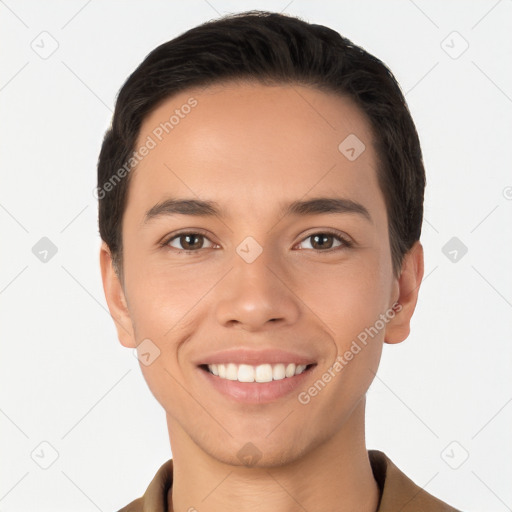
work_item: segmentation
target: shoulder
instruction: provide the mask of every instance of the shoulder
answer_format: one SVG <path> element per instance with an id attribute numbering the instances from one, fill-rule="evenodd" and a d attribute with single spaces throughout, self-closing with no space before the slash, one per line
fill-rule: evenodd
<path id="1" fill-rule="evenodd" d="M 155 512 L 167 512 L 167 491 L 172 486 L 173 468 L 173 461 L 170 459 L 162 464 L 148 486 L 143 496 L 134 500 L 124 507 L 116 512 L 144 512 L 148 511 Z"/>
<path id="2" fill-rule="evenodd" d="M 381 490 L 381 497 L 379 507 L 377 512 L 394 512 L 398 510 L 402 512 L 461 512 L 432 495 L 416 484 L 403 473 L 383 452 L 376 450 L 369 450 L 368 453 L 374 476 Z"/>
<path id="3" fill-rule="evenodd" d="M 140 497 L 129 503 L 129 504 L 122 508 L 117 511 L 118 512 L 142 512 L 144 504 L 143 499 L 144 498 Z"/>

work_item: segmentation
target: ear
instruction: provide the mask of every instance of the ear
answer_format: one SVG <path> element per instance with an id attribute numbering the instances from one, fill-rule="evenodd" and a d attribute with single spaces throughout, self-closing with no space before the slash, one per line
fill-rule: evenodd
<path id="1" fill-rule="evenodd" d="M 135 348 L 136 346 L 133 326 L 127 304 L 122 284 L 114 268 L 111 253 L 106 243 L 103 241 L 100 250 L 100 264 L 104 293 L 111 316 L 115 323 L 116 328 L 119 340 L 124 347 L 131 348 Z"/>
<path id="2" fill-rule="evenodd" d="M 393 308 L 395 312 L 395 316 L 386 324 L 385 342 L 391 344 L 399 343 L 405 340 L 410 334 L 410 321 L 416 306 L 420 285 L 423 278 L 424 270 L 424 260 L 423 247 L 418 240 L 411 248 L 404 257 L 401 274 L 396 283 L 398 290 L 397 306 Z"/>

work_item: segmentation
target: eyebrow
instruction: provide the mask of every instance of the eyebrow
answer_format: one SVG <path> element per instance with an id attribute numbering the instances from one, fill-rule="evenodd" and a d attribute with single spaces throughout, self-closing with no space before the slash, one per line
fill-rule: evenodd
<path id="1" fill-rule="evenodd" d="M 295 215 L 302 216 L 321 214 L 357 214 L 372 223 L 372 218 L 367 208 L 361 204 L 352 200 L 343 198 L 320 197 L 307 200 L 299 200 L 286 204 L 282 204 L 279 212 L 282 217 Z M 143 223 L 145 224 L 157 217 L 164 216 L 180 215 L 218 217 L 225 217 L 225 211 L 214 201 L 208 201 L 189 198 L 180 199 L 176 198 L 169 198 L 156 204 L 146 212 Z"/>

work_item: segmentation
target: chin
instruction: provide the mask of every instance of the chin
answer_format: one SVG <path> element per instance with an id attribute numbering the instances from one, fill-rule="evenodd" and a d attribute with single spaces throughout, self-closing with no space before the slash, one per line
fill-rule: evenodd
<path id="1" fill-rule="evenodd" d="M 293 463 L 302 457 L 305 453 L 309 451 L 307 446 L 303 446 L 294 439 L 292 435 L 279 435 L 275 433 L 275 439 L 269 439 L 266 434 L 259 437 L 255 436 L 251 437 L 247 436 L 234 437 L 222 443 L 217 442 L 211 446 L 204 446 L 201 448 L 213 458 L 224 464 L 237 467 L 258 468 L 262 469 L 280 467 Z M 310 443 L 308 446 L 312 449 L 317 443 Z"/>

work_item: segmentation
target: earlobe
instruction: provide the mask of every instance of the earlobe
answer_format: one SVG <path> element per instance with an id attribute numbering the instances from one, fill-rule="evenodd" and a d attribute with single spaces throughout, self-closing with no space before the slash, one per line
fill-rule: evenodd
<path id="1" fill-rule="evenodd" d="M 135 348 L 136 346 L 132 323 L 123 287 L 117 274 L 114 268 L 110 250 L 106 243 L 103 241 L 100 249 L 100 264 L 104 293 L 111 316 L 115 324 L 119 340 L 124 347 L 131 348 Z"/>
<path id="2" fill-rule="evenodd" d="M 394 309 L 395 314 L 386 327 L 385 337 L 384 341 L 389 344 L 395 344 L 404 341 L 408 336 L 410 332 L 410 322 L 416 306 L 420 287 L 424 272 L 424 262 L 423 247 L 418 240 L 404 257 L 401 274 L 397 281 L 398 293 L 397 305 Z"/>

